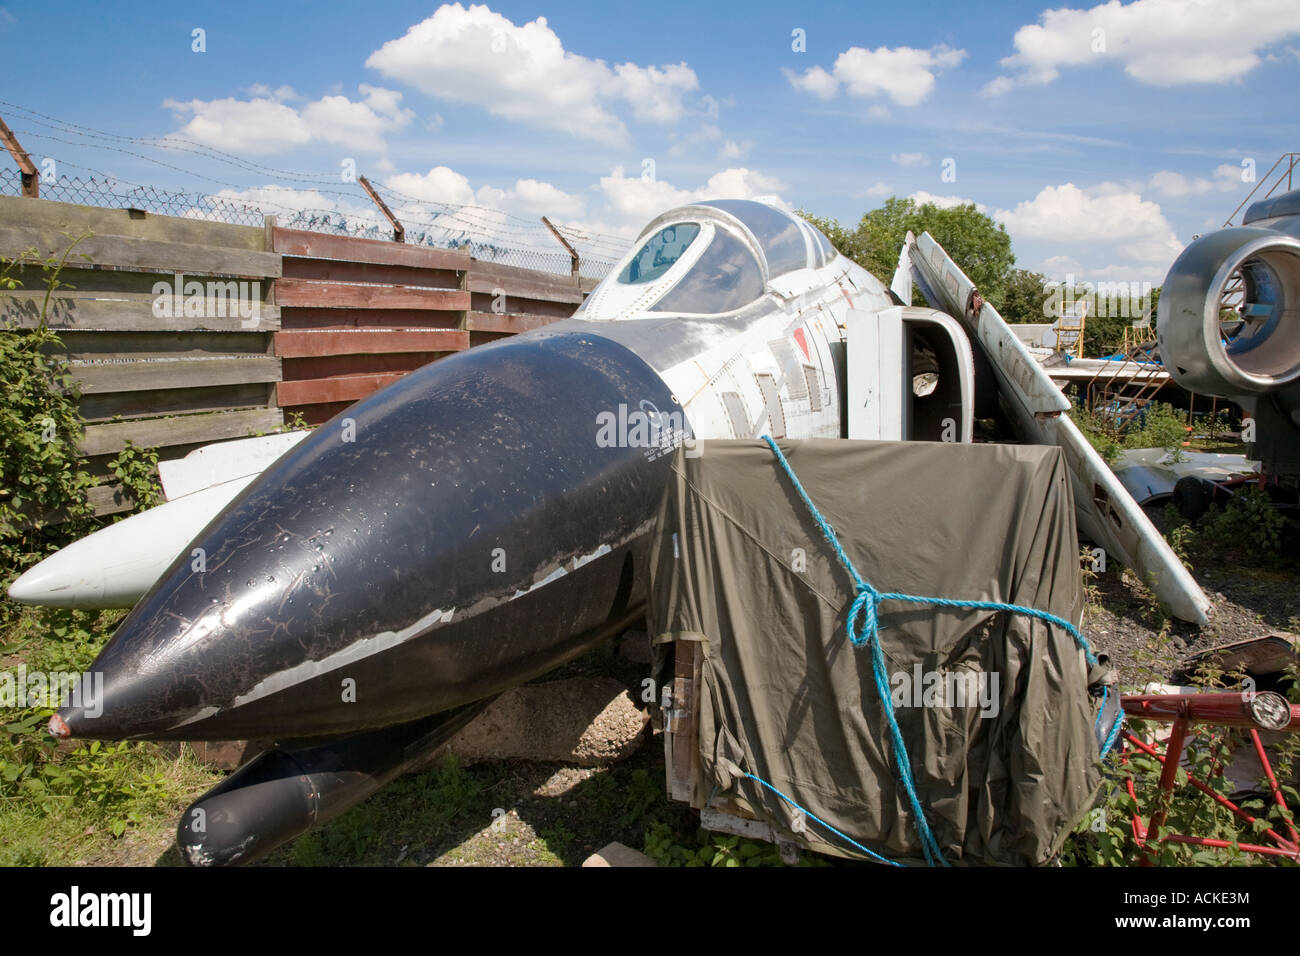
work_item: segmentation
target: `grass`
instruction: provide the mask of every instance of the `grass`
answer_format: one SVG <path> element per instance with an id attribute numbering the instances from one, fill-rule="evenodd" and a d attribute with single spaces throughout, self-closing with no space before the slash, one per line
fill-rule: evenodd
<path id="1" fill-rule="evenodd" d="M 152 863 L 167 850 L 178 817 L 189 802 L 219 779 L 219 774 L 200 763 L 188 747 L 167 748 L 151 743 L 58 742 L 44 731 L 53 708 L 42 705 L 4 709 L 4 725 L 0 740 L 0 865 L 107 865 Z M 22 663 L 31 671 L 79 672 L 88 668 L 123 612 L 80 612 L 20 607 L 6 603 L 0 634 L 0 671 L 13 672 Z"/>
<path id="2" fill-rule="evenodd" d="M 594 769 L 515 761 L 465 765 L 450 755 L 393 783 L 369 800 L 266 856 L 262 865 L 309 866 L 449 866 L 482 865 L 573 866 L 612 840 L 646 851 L 662 865 L 739 867 L 782 865 L 773 846 L 700 830 L 691 810 L 665 797 L 663 756 L 658 741 L 649 741 L 636 755 L 613 767 Z M 185 807 L 223 776 L 197 759 L 189 748 L 144 743 L 60 745 L 42 731 L 50 709 L 31 707 L 5 713 L 4 735 L 0 735 L 0 865 L 180 865 L 174 842 L 175 825 Z M 7 603 L 0 609 L 0 669 L 79 671 L 88 667 L 122 614 L 73 612 L 18 607 Z M 1085 825 L 1070 842 L 1069 862 L 1084 865 L 1123 865 L 1135 858 L 1122 850 L 1124 797 L 1108 804 L 1110 837 Z M 614 676 L 636 687 L 643 670 L 603 646 L 563 669 L 563 676 Z M 1147 623 L 1157 634 L 1156 643 L 1168 640 L 1168 622 L 1149 593 L 1138 607 L 1111 609 Z M 1210 542 L 1199 537 L 1189 539 L 1190 556 L 1199 565 Z M 1113 602 L 1087 578 L 1090 608 Z M 1199 866 L 1216 860 L 1188 853 L 1165 862 Z M 802 865 L 843 865 L 804 853 Z M 1188 813 L 1208 820 L 1211 810 L 1189 804 Z M 1262 567 L 1260 575 L 1294 580 L 1294 576 Z M 1230 834 L 1229 821 L 1214 819 L 1215 832 Z"/>

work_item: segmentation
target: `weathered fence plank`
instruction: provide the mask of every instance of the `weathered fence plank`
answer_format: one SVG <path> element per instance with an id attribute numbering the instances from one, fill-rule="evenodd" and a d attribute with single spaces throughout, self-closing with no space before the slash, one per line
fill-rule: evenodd
<path id="1" fill-rule="evenodd" d="M 401 378 L 406 372 L 345 375 L 335 377 L 292 381 L 281 381 L 277 386 L 277 402 L 283 407 L 322 404 L 345 401 L 355 401 L 365 397 Z"/>
<path id="2" fill-rule="evenodd" d="M 91 425 L 87 426 L 78 451 L 87 458 L 121 451 L 129 440 L 142 449 L 193 444 L 245 437 L 260 432 L 269 432 L 283 424 L 282 411 L 274 408 L 223 412 L 210 415 L 188 415 Z"/>
<path id="3" fill-rule="evenodd" d="M 466 326 L 469 331 L 480 332 L 520 333 L 561 320 L 559 316 L 540 315 L 533 313 L 503 313 L 472 311 L 467 314 Z"/>
<path id="4" fill-rule="evenodd" d="M 310 329 L 278 332 L 275 336 L 275 353 L 282 358 L 293 358 L 338 355 L 357 355 L 398 352 L 441 352 L 459 351 L 469 347 L 469 335 L 467 331 L 455 329 Z"/>
<path id="5" fill-rule="evenodd" d="M 155 309 L 156 296 L 150 292 L 132 293 L 76 290 L 72 291 L 57 290 L 52 296 L 46 322 L 54 330 L 157 331 L 273 331 L 281 327 L 280 306 L 259 302 L 255 318 L 232 313 L 225 298 L 196 301 L 190 315 L 160 315 L 161 309 Z M 0 296 L 0 322 L 11 319 L 19 328 L 30 329 L 38 327 L 46 293 L 38 291 L 15 290 Z"/>
<path id="6" fill-rule="evenodd" d="M 458 311 L 468 309 L 470 302 L 469 292 L 459 290 L 436 289 L 414 286 L 393 286 L 287 278 L 277 281 L 276 291 L 277 301 L 281 307 L 307 306 L 345 309 L 350 308 L 367 308 L 453 310 Z"/>
<path id="7" fill-rule="evenodd" d="M 275 382 L 280 380 L 281 364 L 278 358 L 271 356 L 233 358 L 147 361 L 104 362 L 93 364 L 72 364 L 71 373 L 80 384 L 83 394 L 187 388 L 255 382 Z"/>
<path id="8" fill-rule="evenodd" d="M 274 248 L 280 255 L 394 265 L 410 266 L 414 268 L 465 271 L 472 260 L 467 252 L 394 242 L 341 236 L 277 227 L 274 231 Z"/>
<path id="9" fill-rule="evenodd" d="M 162 241 L 128 236 L 97 234 L 78 242 L 68 262 L 80 268 L 86 268 L 88 256 L 90 265 L 151 272 L 230 276 L 252 278 L 274 278 L 281 274 L 281 259 L 277 254 L 237 248 Z M 61 255 L 70 243 L 65 235 L 54 231 L 27 226 L 2 225 L 0 229 L 0 249 L 21 251 L 33 247 L 42 258 Z"/>

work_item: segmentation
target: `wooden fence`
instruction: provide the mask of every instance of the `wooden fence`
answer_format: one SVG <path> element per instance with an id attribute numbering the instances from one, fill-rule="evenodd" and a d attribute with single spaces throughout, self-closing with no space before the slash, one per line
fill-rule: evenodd
<path id="1" fill-rule="evenodd" d="M 260 228 L 15 197 L 0 197 L 0 256 L 12 257 L 33 247 L 41 257 L 62 255 L 74 237 L 90 233 L 73 247 L 46 317 L 57 332 L 81 389 L 80 411 L 88 426 L 81 447 L 91 473 L 107 479 L 107 461 L 127 444 L 157 448 L 161 459 L 180 457 L 199 445 L 265 432 L 284 424 L 287 410 L 314 425 L 415 368 L 454 352 L 570 316 L 596 282 L 475 260 L 464 252 L 279 228 L 272 217 Z M 23 289 L 0 295 L 0 323 L 35 328 L 45 295 L 43 270 L 29 266 L 17 271 Z M 129 510 L 134 503 L 108 482 L 93 490 L 91 500 L 100 514 Z"/>

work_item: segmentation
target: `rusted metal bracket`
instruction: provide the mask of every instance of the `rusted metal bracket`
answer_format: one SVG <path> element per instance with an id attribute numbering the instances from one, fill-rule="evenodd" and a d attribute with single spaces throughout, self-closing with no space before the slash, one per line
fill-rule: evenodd
<path id="1" fill-rule="evenodd" d="M 405 231 L 404 227 L 377 193 L 368 181 L 365 176 L 359 176 L 358 181 L 372 200 L 389 221 L 394 231 L 394 242 L 405 242 Z"/>
<path id="2" fill-rule="evenodd" d="M 570 243 L 551 222 L 546 216 L 542 216 L 541 220 L 569 253 L 571 258 L 571 274 L 575 279 L 579 276 L 580 261 L 580 257 L 578 253 Z"/>
<path id="3" fill-rule="evenodd" d="M 31 198 L 39 198 L 39 171 L 33 163 L 30 156 L 22 147 L 15 135 L 1 117 L 0 120 L 0 139 L 19 167 L 21 175 L 22 195 Z"/>

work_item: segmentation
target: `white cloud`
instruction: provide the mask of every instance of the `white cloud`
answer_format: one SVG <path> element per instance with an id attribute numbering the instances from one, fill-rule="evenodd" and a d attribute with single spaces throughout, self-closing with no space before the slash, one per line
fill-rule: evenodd
<path id="1" fill-rule="evenodd" d="M 467 177 L 445 166 L 436 166 L 424 174 L 407 173 L 390 176 L 385 182 L 393 189 L 417 200 L 429 202 L 457 204 L 474 203 L 475 192 Z"/>
<path id="2" fill-rule="evenodd" d="M 197 99 L 183 102 L 168 98 L 162 103 L 180 118 L 191 117 L 177 134 L 196 142 L 236 153 L 261 154 L 272 153 L 317 142 L 332 143 L 354 151 L 381 152 L 386 149 L 384 134 L 406 127 L 415 114 L 400 106 L 401 93 L 364 84 L 359 89 L 364 98 L 356 102 L 340 95 L 330 95 L 306 104 L 300 111 L 286 102 L 298 98 L 291 88 L 282 87 L 272 93 L 265 85 L 253 85 L 253 100 L 224 99 L 205 101 Z"/>
<path id="3" fill-rule="evenodd" d="M 388 177 L 386 184 L 394 190 L 417 201 L 463 205 L 478 205 L 534 217 L 544 215 L 554 218 L 566 218 L 582 215 L 586 203 L 581 197 L 570 194 L 551 184 L 533 179 L 519 179 L 510 190 L 484 184 L 475 190 L 466 176 L 445 166 L 437 166 L 422 174 L 405 173 Z"/>
<path id="4" fill-rule="evenodd" d="M 893 187 L 881 181 L 878 181 L 858 195 L 864 197 L 877 198 L 893 194 Z"/>
<path id="5" fill-rule="evenodd" d="M 1241 186 L 1241 168 L 1230 164 L 1221 164 L 1213 170 L 1213 180 L 1202 177 L 1188 177 L 1174 171 L 1162 170 L 1153 174 L 1146 187 L 1159 195 L 1171 198 L 1202 195 L 1215 191 L 1226 192 L 1235 190 Z"/>
<path id="6" fill-rule="evenodd" d="M 584 211 L 585 203 L 582 198 L 566 192 L 551 184 L 530 178 L 517 180 L 512 190 L 507 194 L 506 201 L 518 212 L 555 218 L 567 218 L 579 216 Z"/>
<path id="7" fill-rule="evenodd" d="M 1104 183 L 1086 190 L 1067 182 L 1060 186 L 1046 186 L 1031 200 L 1019 203 L 1014 210 L 999 210 L 993 215 L 1005 224 L 1015 240 L 1048 240 L 1054 243 L 1101 243 L 1124 257 L 1144 263 L 1168 263 L 1181 252 L 1182 246 L 1157 203 L 1144 199 L 1136 192 L 1114 183 Z"/>
<path id="8" fill-rule="evenodd" d="M 1154 174 L 1146 187 L 1156 193 L 1165 197 L 1176 198 L 1191 195 L 1199 195 L 1210 191 L 1214 184 L 1203 178 L 1191 179 L 1177 172 L 1162 170 Z"/>
<path id="9" fill-rule="evenodd" d="M 965 205 L 974 205 L 979 212 L 984 213 L 988 212 L 988 207 L 971 199 L 961 197 L 936 195 L 923 190 L 920 190 L 908 195 L 918 206 L 930 204 L 943 209 L 953 208 Z"/>
<path id="10" fill-rule="evenodd" d="M 366 65 L 431 96 L 480 106 L 497 116 L 614 145 L 626 145 L 628 130 L 612 107 L 628 107 L 638 121 L 662 124 L 676 123 L 686 111 L 684 96 L 698 88 L 697 75 L 685 63 L 660 67 L 623 63 L 612 69 L 602 60 L 591 59 L 566 50 L 543 16 L 519 26 L 483 5 L 443 4 L 433 15 L 409 28 L 403 36 L 387 42 L 369 56 Z"/>
<path id="11" fill-rule="evenodd" d="M 1128 5 L 1111 0 L 1089 9 L 1062 8 L 1045 10 L 1038 23 L 1021 26 L 1014 35 L 1015 53 L 1001 61 L 1004 67 L 1016 71 L 1013 77 L 1000 76 L 983 88 L 987 95 L 1001 95 L 1017 84 L 1044 84 L 1058 78 L 1061 68 L 1108 61 L 1121 63 L 1126 73 L 1142 83 L 1161 86 L 1238 81 L 1265 60 L 1260 52 L 1300 32 L 1300 6 L 1292 0 L 1138 0 Z"/>
<path id="12" fill-rule="evenodd" d="M 753 145 L 751 141 L 738 142 L 728 139 L 718 152 L 717 159 L 723 162 L 742 158 L 749 152 Z"/>
<path id="13" fill-rule="evenodd" d="M 743 167 L 729 168 L 713 175 L 702 187 L 693 190 L 677 187 L 664 180 L 625 176 L 623 166 L 613 168 L 609 176 L 601 177 L 598 188 L 605 202 L 606 229 L 632 235 L 649 220 L 673 207 L 707 199 L 738 198 L 765 198 L 780 201 L 777 194 L 788 187 L 780 180 Z"/>
<path id="14" fill-rule="evenodd" d="M 900 166 L 905 168 L 910 167 L 927 165 L 927 158 L 925 153 L 911 152 L 902 152 L 898 153 L 891 153 L 891 161 Z"/>
<path id="15" fill-rule="evenodd" d="M 838 91 L 840 81 L 819 66 L 813 66 L 800 75 L 789 69 L 782 69 L 792 86 L 797 90 L 810 93 L 821 99 L 828 100 L 834 97 Z"/>
<path id="16" fill-rule="evenodd" d="M 981 90 L 981 94 L 986 96 L 995 97 L 1003 95 L 1015 86 L 1015 82 L 1011 78 L 1004 76 L 998 76 L 985 85 Z"/>
<path id="17" fill-rule="evenodd" d="M 684 63 L 666 66 L 661 69 L 653 66 L 643 68 L 627 62 L 615 67 L 617 82 L 614 88 L 618 95 L 629 101 L 633 108 L 633 114 L 639 121 L 666 124 L 676 123 L 684 113 L 683 95 L 699 88 L 695 72 Z"/>
<path id="18" fill-rule="evenodd" d="M 864 98 L 887 97 L 898 106 L 915 106 L 927 99 L 934 90 L 936 75 L 941 69 L 957 66 L 966 55 L 965 51 L 941 45 L 928 49 L 878 47 L 875 51 L 854 46 L 837 56 L 832 73 L 819 66 L 813 66 L 800 75 L 787 70 L 785 75 L 795 89 L 826 99 L 833 98 L 842 84 L 849 95 Z"/>
<path id="19" fill-rule="evenodd" d="M 1064 255 L 1055 255 L 1043 260 L 1039 271 L 1049 279 L 1079 273 L 1083 268 L 1079 261 L 1073 257 Z"/>
<path id="20" fill-rule="evenodd" d="M 170 99 L 164 100 L 163 106 L 173 110 L 178 117 L 193 116 L 178 132 L 182 136 L 199 143 L 222 148 L 235 153 L 271 153 L 307 144 L 311 139 L 310 130 L 298 112 L 288 105 L 265 98 L 243 101 L 228 98 L 219 100 L 182 102 Z"/>
<path id="21" fill-rule="evenodd" d="M 1222 191 L 1230 191 L 1240 188 L 1245 181 L 1242 177 L 1244 170 L 1243 166 L 1226 163 L 1216 167 L 1213 172 L 1216 188 Z"/>
<path id="22" fill-rule="evenodd" d="M 254 83 L 247 88 L 247 92 L 258 98 L 270 99 L 282 102 L 296 100 L 301 98 L 291 86 L 283 85 L 273 90 L 268 84 Z"/>

